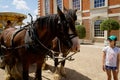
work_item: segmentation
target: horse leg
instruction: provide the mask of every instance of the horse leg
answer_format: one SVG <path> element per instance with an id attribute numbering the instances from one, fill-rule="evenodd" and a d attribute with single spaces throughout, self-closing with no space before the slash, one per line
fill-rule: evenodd
<path id="1" fill-rule="evenodd" d="M 23 80 L 29 80 L 29 74 L 28 76 L 29 72 L 28 69 L 29 71 L 29 64 L 25 63 L 23 63 L 23 73 L 22 77 L 23 75 Z"/>
<path id="2" fill-rule="evenodd" d="M 13 77 L 9 74 L 11 73 L 10 66 L 6 64 L 5 67 L 6 79 L 4 80 L 12 80 Z"/>
<path id="3" fill-rule="evenodd" d="M 6 76 L 6 80 L 16 80 L 15 78 L 18 78 L 17 73 L 18 69 L 17 71 L 16 64 L 16 60 L 14 56 L 9 56 L 8 58 L 8 55 L 5 59 L 6 64 L 5 67 L 5 71 L 7 75 Z M 17 80 L 21 80 L 22 79 L 17 79 Z M 10 58 L 9 59 L 9 57 L 10 57 Z"/>
<path id="4" fill-rule="evenodd" d="M 61 62 L 60 71 L 61 75 L 65 77 L 66 77 L 66 72 L 64 67 L 65 65 L 65 60 Z M 63 55 L 63 57 L 66 57 L 68 55 Z"/>
<path id="5" fill-rule="evenodd" d="M 60 80 L 61 78 L 58 66 L 58 58 L 55 58 L 54 63 L 55 67 L 54 78 L 56 80 Z"/>
<path id="6" fill-rule="evenodd" d="M 55 69 L 55 73 L 59 73 L 58 66 L 58 58 L 55 58 L 54 63 Z"/>
<path id="7" fill-rule="evenodd" d="M 44 62 L 42 66 L 42 70 L 46 70 L 49 69 L 49 65 L 46 63 L 46 59 L 44 59 Z"/>
<path id="8" fill-rule="evenodd" d="M 22 77 L 21 71 L 22 73 L 21 65 L 18 65 L 22 63 L 16 63 L 11 70 L 11 74 L 14 78 L 16 80 L 23 80 Z"/>
<path id="9" fill-rule="evenodd" d="M 42 64 L 41 67 L 38 63 L 37 66 L 37 67 L 35 80 L 42 80 Z"/>
<path id="10" fill-rule="evenodd" d="M 35 78 L 35 80 L 42 80 L 42 66 L 44 62 L 44 58 L 41 59 L 41 60 L 37 62 L 37 68 Z"/>

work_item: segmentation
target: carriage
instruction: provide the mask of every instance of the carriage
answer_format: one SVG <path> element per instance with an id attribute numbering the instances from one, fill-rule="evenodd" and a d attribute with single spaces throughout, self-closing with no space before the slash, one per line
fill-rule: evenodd
<path id="1" fill-rule="evenodd" d="M 14 12 L 0 12 L 0 35 L 2 31 L 6 28 L 7 22 L 9 22 L 10 20 L 11 24 L 10 26 L 12 27 L 19 26 L 19 27 L 25 24 L 22 22 L 22 21 L 27 18 L 27 16 L 23 14 Z M 3 67 L 3 64 L 1 64 L 3 56 L 1 54 L 0 57 L 0 67 Z"/>
<path id="2" fill-rule="evenodd" d="M 0 33 L 4 30 L 7 24 L 7 21 L 11 21 L 11 26 L 14 26 L 12 27 L 17 26 L 21 26 L 25 24 L 22 22 L 22 21 L 27 18 L 27 16 L 23 14 L 14 12 L 0 12 Z"/>

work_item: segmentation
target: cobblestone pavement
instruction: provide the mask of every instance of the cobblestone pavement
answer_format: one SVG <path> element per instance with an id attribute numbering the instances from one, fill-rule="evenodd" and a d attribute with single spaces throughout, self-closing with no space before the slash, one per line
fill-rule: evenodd
<path id="1" fill-rule="evenodd" d="M 66 63 L 66 67 L 65 65 L 67 74 L 66 78 L 62 78 L 62 80 L 106 80 L 106 74 L 107 73 L 103 72 L 102 67 L 102 48 L 105 46 L 101 43 L 96 43 L 92 45 L 89 44 L 85 44 L 81 45 L 81 52 L 77 53 L 72 57 L 76 59 L 73 61 L 67 61 Z M 52 74 L 51 70 L 44 70 L 42 76 L 43 74 L 43 80 L 53 80 L 53 72 Z M 4 70 L 0 69 L 0 80 L 5 80 L 5 77 Z M 53 62 L 54 61 L 50 60 L 46 62 L 50 65 L 51 65 L 51 68 L 53 68 Z M 30 73 L 31 77 L 34 77 L 34 73 L 30 72 L 32 73 Z M 120 74 L 119 76 L 119 80 L 120 80 Z"/>

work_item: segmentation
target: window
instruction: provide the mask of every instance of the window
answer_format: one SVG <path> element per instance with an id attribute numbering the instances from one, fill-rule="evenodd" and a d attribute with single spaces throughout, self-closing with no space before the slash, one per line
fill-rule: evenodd
<path id="1" fill-rule="evenodd" d="M 62 11 L 62 0 L 57 0 L 57 4 Z"/>
<path id="2" fill-rule="evenodd" d="M 80 0 L 73 0 L 73 9 L 77 9 L 80 10 Z"/>
<path id="3" fill-rule="evenodd" d="M 100 23 L 103 21 L 101 20 L 96 20 L 94 24 L 94 36 L 97 37 L 104 37 L 104 31 L 101 31 L 100 28 Z"/>
<path id="4" fill-rule="evenodd" d="M 50 12 L 50 0 L 45 0 L 45 15 L 48 15 Z"/>
<path id="5" fill-rule="evenodd" d="M 105 0 L 94 0 L 94 6 L 95 8 L 100 7 L 106 6 L 105 5 Z"/>

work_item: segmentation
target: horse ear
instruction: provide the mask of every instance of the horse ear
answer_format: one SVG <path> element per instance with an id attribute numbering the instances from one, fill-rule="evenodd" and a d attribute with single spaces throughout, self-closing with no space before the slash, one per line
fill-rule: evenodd
<path id="1" fill-rule="evenodd" d="M 75 12 L 77 12 L 77 9 L 75 9 Z"/>
<path id="2" fill-rule="evenodd" d="M 57 6 L 57 10 L 58 14 L 62 20 L 63 19 L 65 18 L 64 13 L 60 10 L 59 6 Z"/>
<path id="3" fill-rule="evenodd" d="M 64 12 L 67 12 L 68 11 L 65 7 L 64 5 Z"/>

